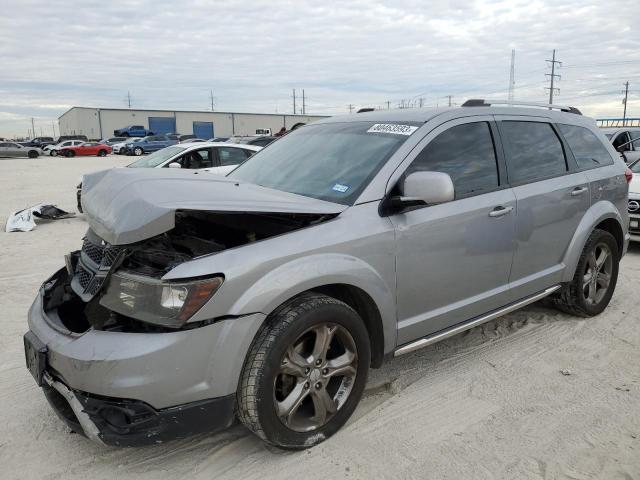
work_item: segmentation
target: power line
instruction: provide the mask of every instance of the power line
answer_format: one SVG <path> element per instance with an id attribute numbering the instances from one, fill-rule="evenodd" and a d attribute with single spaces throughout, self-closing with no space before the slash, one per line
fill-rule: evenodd
<path id="1" fill-rule="evenodd" d="M 555 91 L 560 92 L 559 88 L 554 88 L 554 81 L 556 77 L 560 80 L 562 76 L 555 74 L 555 68 L 556 64 L 562 65 L 562 62 L 556 60 L 556 51 L 554 48 L 552 56 L 552 60 L 547 60 L 545 61 L 550 62 L 551 66 L 551 74 L 544 74 L 550 77 L 550 87 L 548 88 L 549 92 L 549 104 L 553 104 L 553 96 Z"/>

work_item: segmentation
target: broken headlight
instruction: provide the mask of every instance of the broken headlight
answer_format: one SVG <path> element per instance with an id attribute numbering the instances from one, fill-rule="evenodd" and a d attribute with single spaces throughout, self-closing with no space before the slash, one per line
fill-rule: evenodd
<path id="1" fill-rule="evenodd" d="M 117 313 L 149 323 L 176 328 L 180 327 L 208 301 L 223 283 L 223 277 L 219 276 L 206 279 L 183 282 L 164 282 L 160 280 L 124 272 L 116 272 L 111 276 L 105 293 L 100 300 L 100 304 Z"/>

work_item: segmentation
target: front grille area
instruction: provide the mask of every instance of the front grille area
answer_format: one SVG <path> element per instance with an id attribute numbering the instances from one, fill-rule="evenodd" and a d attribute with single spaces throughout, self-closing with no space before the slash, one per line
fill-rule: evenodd
<path id="1" fill-rule="evenodd" d="M 628 212 L 632 214 L 640 215 L 640 200 L 636 200 L 632 199 L 628 201 Z"/>
<path id="2" fill-rule="evenodd" d="M 89 229 L 84 239 L 82 248 L 74 272 L 74 276 L 71 282 L 71 286 L 74 291 L 83 301 L 87 302 L 93 298 L 101 289 L 111 270 L 119 265 L 124 256 L 125 252 L 125 248 L 109 245 Z"/>

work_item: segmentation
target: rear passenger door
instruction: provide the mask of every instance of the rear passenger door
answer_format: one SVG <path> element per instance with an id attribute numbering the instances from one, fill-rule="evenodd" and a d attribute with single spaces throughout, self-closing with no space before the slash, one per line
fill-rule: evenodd
<path id="1" fill-rule="evenodd" d="M 541 291 L 560 282 L 564 268 L 563 259 L 577 227 L 590 205 L 590 196 L 588 180 L 585 174 L 579 171 L 573 157 L 553 124 L 539 117 L 504 117 L 496 116 L 506 155 L 509 180 L 516 198 L 516 221 L 515 252 L 510 278 L 513 301 Z"/>
<path id="2" fill-rule="evenodd" d="M 513 253 L 513 238 L 515 226 L 515 197 L 506 183 L 502 153 L 491 117 L 473 117 L 447 122 L 428 134 L 407 160 L 410 164 L 404 172 L 404 176 L 417 171 L 435 171 L 449 174 L 454 184 L 455 201 L 400 212 L 389 217 L 396 230 L 396 264 L 397 286 L 398 344 L 403 344 L 488 312 L 509 303 L 510 296 L 508 283 Z"/>

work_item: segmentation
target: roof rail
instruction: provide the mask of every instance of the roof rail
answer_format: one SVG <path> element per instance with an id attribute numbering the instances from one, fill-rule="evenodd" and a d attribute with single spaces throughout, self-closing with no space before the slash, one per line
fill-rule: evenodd
<path id="1" fill-rule="evenodd" d="M 490 106 L 495 105 L 522 106 L 531 106 L 541 108 L 554 109 L 575 114 L 582 115 L 579 109 L 569 106 L 557 105 L 540 103 L 502 100 L 493 100 L 487 101 L 483 99 L 469 99 L 461 105 L 465 107 Z"/>

